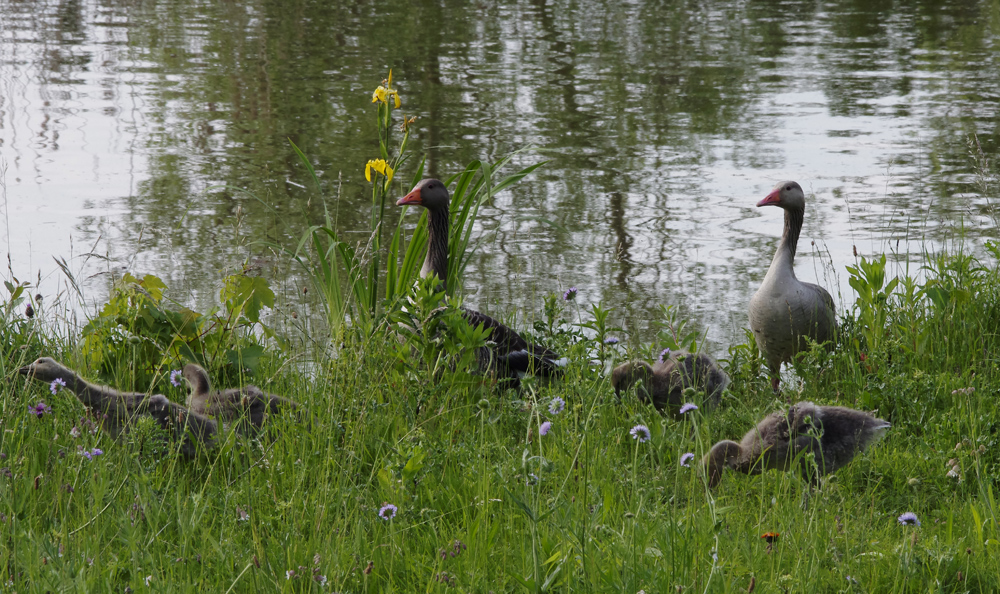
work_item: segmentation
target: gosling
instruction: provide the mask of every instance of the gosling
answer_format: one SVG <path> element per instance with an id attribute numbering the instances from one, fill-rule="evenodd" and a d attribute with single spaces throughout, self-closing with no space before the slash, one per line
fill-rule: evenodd
<path id="1" fill-rule="evenodd" d="M 246 435 L 258 432 L 264 425 L 268 417 L 279 414 L 284 409 L 304 413 L 306 409 L 293 400 L 265 392 L 253 385 L 219 391 L 213 391 L 207 371 L 200 366 L 192 363 L 183 367 L 183 376 L 192 388 L 187 400 L 187 407 L 192 411 L 215 419 L 227 425 L 235 422 L 237 430 Z"/>
<path id="2" fill-rule="evenodd" d="M 630 361 L 613 369 L 611 383 L 619 400 L 622 393 L 638 383 L 637 396 L 642 403 L 651 402 L 658 411 L 668 410 L 677 417 L 684 398 L 684 392 L 688 387 L 704 393 L 703 405 L 716 406 L 720 403 L 722 394 L 729 383 L 729 377 L 710 356 L 699 353 L 676 352 L 652 366 L 644 361 Z"/>
<path id="3" fill-rule="evenodd" d="M 803 464 L 803 472 L 815 485 L 821 476 L 832 473 L 849 463 L 855 456 L 880 439 L 892 424 L 869 413 L 839 406 L 820 406 L 804 400 L 794 405 L 786 412 L 775 412 L 766 417 L 744 436 L 740 443 L 724 440 L 716 443 L 702 461 L 710 487 L 715 487 L 721 481 L 723 469 L 727 468 L 747 474 L 757 474 L 768 469 L 789 470 L 794 460 L 802 453 L 813 453 L 815 464 Z"/>
<path id="4" fill-rule="evenodd" d="M 96 385 L 82 379 L 72 370 L 49 357 L 42 357 L 27 366 L 19 368 L 19 373 L 37 381 L 51 383 L 58 379 L 64 381 L 66 386 L 84 406 L 91 410 L 100 421 L 102 429 L 115 438 L 128 431 L 129 427 L 141 414 L 150 416 L 177 441 L 181 442 L 181 452 L 188 457 L 195 456 L 199 447 L 212 447 L 218 428 L 215 422 L 168 400 L 165 396 L 158 394 L 149 395 L 144 393 L 122 392 L 108 386 Z"/>

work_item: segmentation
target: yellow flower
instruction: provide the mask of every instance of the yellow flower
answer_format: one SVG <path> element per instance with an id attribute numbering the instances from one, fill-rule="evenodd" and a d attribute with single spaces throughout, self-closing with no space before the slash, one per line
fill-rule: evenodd
<path id="1" fill-rule="evenodd" d="M 371 182 L 371 172 L 373 169 L 377 172 L 387 177 L 386 183 L 388 184 L 392 179 L 394 172 L 393 170 L 385 160 L 381 159 L 376 159 L 374 160 L 369 160 L 366 165 L 365 172 L 366 180 Z"/>
<path id="2" fill-rule="evenodd" d="M 392 71 L 390 70 L 388 79 L 383 81 L 383 85 L 378 86 L 373 93 L 372 100 L 373 103 L 380 102 L 388 104 L 389 98 L 392 98 L 394 103 L 395 108 L 399 108 L 401 105 L 400 97 L 397 91 L 391 87 L 392 79 Z"/>

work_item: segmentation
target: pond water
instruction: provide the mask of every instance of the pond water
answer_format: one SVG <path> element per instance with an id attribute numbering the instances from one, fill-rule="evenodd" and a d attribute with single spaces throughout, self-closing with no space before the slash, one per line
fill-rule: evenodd
<path id="1" fill-rule="evenodd" d="M 378 154 L 371 93 L 391 67 L 406 115 L 415 115 L 412 151 L 427 156 L 427 173 L 446 178 L 474 159 L 492 160 L 530 145 L 544 150 L 517 156 L 518 167 L 546 159 L 550 162 L 485 208 L 476 231 L 482 242 L 465 275 L 466 303 L 489 312 L 538 314 L 543 294 L 577 286 L 583 306 L 602 300 L 635 341 L 649 340 L 659 304 L 676 305 L 707 334 L 716 355 L 744 335 L 747 302 L 764 276 L 782 229 L 782 211 L 754 206 L 778 180 L 798 180 L 809 199 L 797 263 L 798 277 L 828 286 L 842 310 L 855 300 L 844 269 L 860 256 L 889 252 L 899 271 L 920 259 L 921 251 L 959 245 L 975 251 L 998 231 L 996 167 L 1000 136 L 1000 0 L 899 2 L 765 1 L 761 2 L 493 0 L 420 2 L 285 0 L 107 0 L 0 1 L 0 160 L 9 277 L 40 282 L 40 291 L 85 315 L 106 299 L 110 277 L 125 271 L 163 277 L 179 302 L 204 310 L 216 303 L 221 277 L 249 262 L 274 282 L 286 311 L 298 308 L 303 280 L 265 242 L 294 246 L 308 225 L 321 223 L 324 203 L 289 145 L 292 139 L 313 162 L 346 239 L 361 240 L 367 227 L 370 186 L 364 181 L 364 163 Z M 63 258 L 80 284 L 82 296 L 71 290 L 54 258 Z M 402 170 L 392 191 L 401 195 L 414 171 Z"/>

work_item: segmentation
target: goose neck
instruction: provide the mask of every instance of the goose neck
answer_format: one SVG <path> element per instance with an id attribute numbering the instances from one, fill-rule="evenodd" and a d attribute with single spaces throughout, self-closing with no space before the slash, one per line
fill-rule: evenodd
<path id="1" fill-rule="evenodd" d="M 447 283 L 449 236 L 449 227 L 450 221 L 449 210 L 447 207 L 428 209 L 428 245 L 427 254 L 420 275 L 426 277 L 433 273 L 437 275 L 444 287 Z"/>

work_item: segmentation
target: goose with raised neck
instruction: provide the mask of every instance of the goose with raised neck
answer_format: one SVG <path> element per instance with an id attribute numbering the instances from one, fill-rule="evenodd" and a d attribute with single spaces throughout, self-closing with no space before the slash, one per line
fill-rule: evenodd
<path id="1" fill-rule="evenodd" d="M 749 323 L 759 349 L 765 357 L 774 391 L 779 392 L 781 363 L 790 361 L 801 351 L 807 348 L 806 337 L 820 344 L 835 340 L 836 328 L 836 313 L 833 299 L 827 290 L 815 284 L 802 282 L 796 278 L 793 265 L 798 241 L 804 219 L 805 197 L 800 185 L 792 180 L 778 183 L 756 206 L 777 206 L 785 211 L 783 234 L 761 286 L 749 301 Z"/>
<path id="2" fill-rule="evenodd" d="M 293 400 L 265 392 L 256 386 L 252 385 L 218 391 L 213 389 L 207 371 L 199 365 L 191 363 L 184 366 L 182 374 L 191 389 L 187 401 L 188 408 L 194 412 L 214 419 L 227 425 L 235 422 L 238 430 L 245 434 L 251 434 L 260 430 L 269 417 L 280 414 L 282 410 L 304 412 L 304 408 Z"/>
<path id="3" fill-rule="evenodd" d="M 212 447 L 218 428 L 215 422 L 170 401 L 163 395 L 120 391 L 110 387 L 91 383 L 83 379 L 74 371 L 49 357 L 43 357 L 19 369 L 19 373 L 35 380 L 48 383 L 61 379 L 67 389 L 73 392 L 78 400 L 98 417 L 102 429 L 114 437 L 126 432 L 141 414 L 149 416 L 181 443 L 181 453 L 194 457 L 199 447 Z"/>
<path id="4" fill-rule="evenodd" d="M 684 401 L 684 393 L 687 388 L 692 388 L 702 394 L 700 401 L 693 403 L 700 406 L 714 407 L 720 403 L 722 394 L 729 382 L 729 377 L 718 365 L 714 359 L 702 353 L 690 353 L 682 351 L 675 351 L 653 365 L 641 360 L 631 361 L 618 366 L 612 372 L 611 382 L 619 401 L 622 394 L 630 389 L 633 385 L 637 385 L 636 392 L 640 402 L 651 402 L 657 410 L 679 416 L 679 410 Z"/>
<path id="5" fill-rule="evenodd" d="M 759 422 L 756 427 L 747 432 L 739 443 L 726 439 L 715 444 L 702 460 L 710 488 L 720 483 L 725 468 L 748 474 L 758 474 L 768 469 L 788 470 L 801 453 L 812 453 L 815 465 L 803 460 L 802 472 L 816 483 L 821 476 L 832 473 L 849 463 L 854 457 L 878 440 L 891 425 L 886 421 L 866 412 L 839 406 L 820 406 L 808 401 L 802 401 L 783 411 L 772 413 Z"/>
<path id="6" fill-rule="evenodd" d="M 484 313 L 462 307 L 463 316 L 471 326 L 481 325 L 492 330 L 488 339 L 492 344 L 478 352 L 479 364 L 503 378 L 511 380 L 515 386 L 520 375 L 531 372 L 541 375 L 557 375 L 565 362 L 557 353 L 545 347 L 530 343 L 514 330 Z M 396 202 L 396 206 L 415 205 L 424 207 L 428 213 L 428 249 L 421 272 L 422 277 L 437 276 L 443 289 L 447 290 L 450 222 L 450 195 L 443 182 L 437 179 L 428 178 L 421 181 L 407 194 Z"/>

